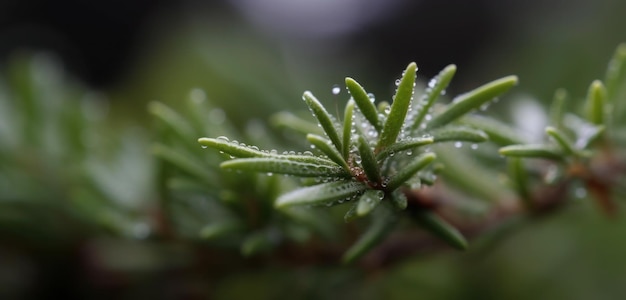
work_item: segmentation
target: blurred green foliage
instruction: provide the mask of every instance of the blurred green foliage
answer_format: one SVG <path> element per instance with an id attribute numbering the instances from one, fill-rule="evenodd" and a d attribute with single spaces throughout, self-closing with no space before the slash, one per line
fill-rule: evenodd
<path id="1" fill-rule="evenodd" d="M 140 63 L 125 85 L 104 94 L 89 90 L 64 75 L 61 67 L 44 55 L 19 55 L 2 67 L 0 88 L 0 298 L 13 299 L 44 298 L 53 293 L 70 298 L 148 298 L 165 299 L 187 297 L 225 299 L 252 297 L 260 299 L 302 298 L 319 299 L 403 299 L 419 296 L 432 299 L 590 299 L 616 299 L 625 293 L 626 277 L 623 254 L 626 250 L 624 217 L 607 219 L 582 199 L 550 218 L 522 220 L 503 233 L 495 231 L 474 239 L 475 246 L 463 254 L 443 252 L 419 254 L 386 269 L 368 272 L 327 262 L 294 266 L 263 254 L 244 259 L 247 249 L 266 250 L 255 244 L 255 235 L 238 232 L 241 226 L 298 242 L 311 236 L 330 235 L 330 252 L 345 247 L 342 237 L 323 222 L 315 232 L 290 226 L 266 228 L 267 220 L 290 219 L 268 208 L 257 224 L 224 223 L 225 232 L 210 226 L 216 219 L 229 221 L 231 216 L 247 219 L 246 210 L 234 204 L 229 211 L 218 211 L 211 201 L 221 201 L 243 190 L 248 197 L 266 196 L 265 200 L 292 186 L 277 177 L 227 173 L 195 183 L 189 173 L 220 160 L 219 155 L 209 156 L 194 144 L 197 136 L 220 135 L 226 124 L 189 124 L 191 141 L 174 140 L 167 125 L 151 119 L 145 108 L 152 100 L 165 101 L 173 112 L 198 113 L 190 99 L 207 96 L 208 113 L 232 121 L 226 134 L 262 144 L 269 138 L 279 151 L 305 146 L 279 131 L 265 129 L 265 120 L 279 110 L 299 111 L 301 91 L 305 89 L 327 91 L 326 99 L 332 99 L 330 87 L 355 69 L 364 70 L 372 62 L 308 61 L 305 55 L 285 59 L 279 47 L 238 23 L 214 19 L 211 24 L 201 20 L 168 33 Z M 618 40 L 608 33 L 622 29 L 621 2 L 611 6 L 602 2 L 592 18 L 572 22 L 564 16 L 554 26 L 546 15 L 526 31 L 526 38 L 504 41 L 464 71 L 479 79 L 466 79 L 459 89 L 508 72 L 520 75 L 523 90 L 547 103 L 556 87 L 567 87 L 577 98 L 568 106 L 580 106 L 590 80 L 602 77 L 605 64 Z M 170 147 L 187 152 L 191 170 L 173 168 L 167 154 Z M 307 256 L 306 248 L 278 249 L 286 256 Z M 311 221 L 337 220 L 346 212 L 339 209 Z M 236 241 L 225 238 L 207 241 L 206 235 L 231 232 Z M 575 17 L 582 12 L 567 10 L 565 16 Z M 508 111 L 503 104 L 494 104 L 496 110 Z M 544 29 L 549 32 L 539 37 L 533 34 Z"/>

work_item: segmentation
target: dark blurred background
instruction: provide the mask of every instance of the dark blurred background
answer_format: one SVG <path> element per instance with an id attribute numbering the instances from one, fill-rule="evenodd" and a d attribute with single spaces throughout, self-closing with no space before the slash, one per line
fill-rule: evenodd
<path id="1" fill-rule="evenodd" d="M 409 60 L 419 60 L 420 68 L 430 77 L 444 65 L 452 61 L 465 66 L 490 44 L 504 41 L 514 31 L 513 20 L 529 13 L 532 3 L 512 9 L 506 4 L 489 1 L 475 1 L 470 4 L 464 1 L 334 1 L 312 2 L 270 1 L 120 1 L 96 2 L 75 0 L 57 1 L 30 0 L 26 1 L 3 1 L 1 23 L 1 54 L 3 58 L 20 48 L 53 51 L 59 55 L 70 69 L 93 86 L 105 88 L 118 83 L 149 50 L 148 42 L 159 43 L 157 35 L 166 27 L 180 27 L 191 16 L 210 23 L 214 19 L 227 19 L 253 31 L 255 35 L 301 50 L 314 57 L 324 57 L 328 61 L 361 58 L 384 77 L 390 77 Z M 222 26 L 234 26 L 225 22 Z"/>
<path id="2" fill-rule="evenodd" d="M 87 1 L 75 0 L 53 1 L 34 0 L 18 1 L 7 0 L 0 2 L 0 56 L 4 59 L 19 49 L 47 50 L 56 53 L 70 71 L 95 88 L 110 90 L 152 79 L 172 82 L 196 72 L 202 75 L 212 71 L 166 69 L 171 61 L 183 59 L 177 56 L 193 55 L 190 60 L 202 55 L 206 63 L 201 68 L 217 70 L 231 60 L 237 62 L 260 59 L 271 69 L 250 72 L 276 72 L 291 84 L 299 84 L 298 89 L 328 86 L 348 75 L 362 78 L 368 85 L 389 81 L 410 61 L 417 61 L 423 80 L 431 76 L 450 63 L 458 64 L 460 71 L 454 88 L 459 90 L 507 73 L 519 74 L 526 89 L 542 97 L 549 95 L 555 87 L 563 86 L 578 89 L 578 83 L 586 83 L 592 78 L 580 78 L 586 74 L 600 74 L 605 61 L 616 44 L 624 39 L 623 24 L 624 4 L 620 1 L 471 1 L 409 1 L 405 0 L 283 1 L 278 0 L 184 1 Z M 255 62 L 250 68 L 258 68 L 263 62 Z M 159 72 L 167 73 L 168 79 L 160 77 Z M 158 65 L 160 70 L 150 69 L 150 65 Z M 154 92 L 145 96 L 158 96 Z"/>
<path id="3" fill-rule="evenodd" d="M 38 51 L 48 51 L 56 53 L 70 70 L 83 80 L 96 87 L 106 87 L 119 81 L 140 55 L 139 48 L 142 41 L 142 35 L 148 28 L 148 22 L 166 9 L 167 1 L 71 1 L 28 1 L 1 1 L 0 6 L 0 52 L 3 59 L 19 50 L 28 49 Z M 169 2 L 169 7 L 180 10 L 180 6 Z"/>
<path id="4" fill-rule="evenodd" d="M 177 106 L 193 87 L 202 87 L 211 101 L 221 106 L 230 118 L 240 123 L 252 119 L 264 119 L 282 109 L 302 110 L 301 93 L 308 88 L 324 101 L 347 100 L 345 92 L 338 96 L 331 95 L 331 87 L 351 75 L 383 100 L 390 100 L 394 80 L 410 61 L 417 61 L 419 79 L 426 81 L 449 63 L 455 63 L 460 68 L 450 88 L 451 94 L 463 92 L 492 79 L 511 74 L 519 74 L 520 84 L 508 97 L 526 97 L 547 104 L 556 88 L 566 87 L 574 97 L 582 98 L 591 80 L 601 78 L 614 48 L 626 39 L 626 1 L 538 1 L 497 1 L 323 0 L 295 1 L 291 0 L 169 1 L 165 0 L 103 1 L 71 0 L 5 0 L 0 2 L 0 62 L 3 68 L 16 53 L 45 51 L 56 55 L 71 75 L 111 99 L 111 115 L 114 121 L 147 124 L 146 104 L 154 99 Z M 352 278 L 360 279 L 340 288 L 337 294 L 369 298 L 404 299 L 409 295 L 421 295 L 431 299 L 538 299 L 618 299 L 626 293 L 626 268 L 623 218 L 608 221 L 591 207 L 586 207 L 558 215 L 549 221 L 539 222 L 509 239 L 487 255 L 446 253 L 412 259 L 385 272 L 363 278 L 349 270 L 327 267 L 312 271 L 329 281 L 319 284 L 331 291 Z M 141 298 L 147 295 L 167 298 L 181 290 L 202 289 L 205 283 L 197 275 L 192 283 L 174 274 L 151 273 L 153 261 L 179 255 L 176 246 L 156 249 L 126 242 L 108 244 L 97 241 L 67 253 L 54 247 L 21 255 L 10 246 L 0 249 L 0 267 L 12 272 L 0 272 L 0 288 L 35 297 L 86 295 L 103 298 Z M 228 274 L 213 293 L 227 300 L 249 292 L 264 300 L 281 293 L 280 284 L 290 284 L 292 268 L 255 269 L 246 274 Z M 92 256 L 90 247 L 105 250 L 117 259 Z M 100 288 L 95 294 L 73 284 L 88 282 Z M 120 272 L 98 272 L 98 266 L 110 263 Z M 307 278 L 309 270 L 295 270 L 295 277 Z M 503 100 L 494 108 L 510 113 Z M 135 256 L 145 250 L 156 257 Z M 96 271 L 85 276 L 85 269 Z M 43 241 L 56 246 L 56 241 Z"/>

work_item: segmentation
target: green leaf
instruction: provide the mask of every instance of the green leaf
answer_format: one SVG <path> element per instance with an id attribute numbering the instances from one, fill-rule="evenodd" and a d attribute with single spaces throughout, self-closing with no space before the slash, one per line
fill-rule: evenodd
<path id="1" fill-rule="evenodd" d="M 349 155 L 351 144 L 352 125 L 353 121 L 353 114 L 355 103 L 352 99 L 347 102 L 344 112 L 343 140 L 342 154 L 345 161 L 349 160 Z"/>
<path id="2" fill-rule="evenodd" d="M 341 181 L 331 182 L 308 187 L 301 188 L 290 192 L 283 195 L 278 198 L 275 203 L 275 208 L 281 208 L 296 205 L 332 205 L 337 204 L 341 201 L 349 200 L 358 195 L 367 189 L 367 186 L 361 182 L 350 180 L 345 180 Z"/>
<path id="3" fill-rule="evenodd" d="M 541 158 L 553 160 L 563 160 L 563 152 L 555 148 L 556 147 L 540 144 L 526 144 L 524 145 L 512 145 L 500 148 L 499 151 L 500 154 L 505 156 L 514 157 Z"/>
<path id="4" fill-rule="evenodd" d="M 467 241 L 459 231 L 436 214 L 433 212 L 419 209 L 412 212 L 412 214 L 417 223 L 434 235 L 440 238 L 456 249 L 463 250 L 467 249 Z"/>
<path id="5" fill-rule="evenodd" d="M 20 134 L 27 140 L 34 144 L 38 142 L 42 137 L 42 131 L 40 130 L 45 112 L 42 107 L 42 101 L 39 89 L 37 83 L 34 79 L 38 69 L 33 59 L 23 55 L 18 55 L 9 63 L 8 68 L 7 80 L 13 91 L 17 111 L 23 121 Z"/>
<path id="6" fill-rule="evenodd" d="M 462 141 L 478 143 L 483 142 L 488 140 L 488 135 L 484 132 L 480 130 L 464 126 L 445 126 L 445 127 L 434 130 L 430 133 L 433 137 L 435 143 L 441 142 L 454 141 Z"/>
<path id="7" fill-rule="evenodd" d="M 412 125 L 411 130 L 414 131 L 418 129 L 424 120 L 425 116 L 429 113 L 430 109 L 441 94 L 447 87 L 456 73 L 456 65 L 448 65 L 436 76 L 429 81 L 428 87 L 424 96 L 418 103 L 421 107 Z"/>
<path id="8" fill-rule="evenodd" d="M 600 126 L 594 126 L 589 129 L 589 131 L 586 131 L 582 134 L 580 134 L 576 142 L 576 144 L 579 148 L 584 149 L 588 148 L 588 147 L 604 133 L 606 127 L 602 125 Z"/>
<path id="9" fill-rule="evenodd" d="M 353 262 L 360 258 L 381 242 L 395 226 L 397 223 L 397 217 L 392 213 L 384 210 L 381 214 L 374 216 L 372 222 L 366 232 L 347 250 L 342 259 L 345 264 L 348 264 Z"/>
<path id="10" fill-rule="evenodd" d="M 342 147 L 341 140 L 336 129 L 334 124 L 333 119 L 323 106 L 314 96 L 311 92 L 307 91 L 303 95 L 304 100 L 318 120 L 321 126 L 336 148 L 340 152 L 342 152 Z"/>
<path id="11" fill-rule="evenodd" d="M 263 158 L 273 158 L 279 160 L 287 160 L 305 163 L 329 166 L 332 167 L 337 167 L 336 163 L 330 160 L 310 155 L 280 154 L 274 153 L 277 151 L 264 152 L 259 150 L 254 146 L 244 146 L 234 141 L 230 141 L 225 137 L 219 137 L 215 139 L 211 138 L 201 138 L 197 141 L 204 147 L 210 147 L 218 150 L 230 155 L 231 156 L 241 158 L 250 158 L 254 157 Z"/>
<path id="12" fill-rule="evenodd" d="M 378 118 L 378 112 L 375 105 L 361 85 L 353 79 L 348 76 L 345 80 L 346 85 L 356 104 L 361 111 L 364 117 L 375 127 L 377 131 L 382 131 L 382 126 Z"/>
<path id="13" fill-rule="evenodd" d="M 425 185 L 431 186 L 434 185 L 436 179 L 436 175 L 433 175 L 436 173 L 431 173 L 428 175 L 424 176 L 420 174 L 419 177 L 420 186 Z M 442 167 L 441 170 L 444 170 L 443 165 L 439 165 L 439 167 Z"/>
<path id="14" fill-rule="evenodd" d="M 608 100 L 616 103 L 618 99 L 615 98 L 619 91 L 620 85 L 624 79 L 624 77 L 626 74 L 626 43 L 621 43 L 617 48 L 614 55 L 609 63 L 606 73 L 605 78 L 607 97 Z"/>
<path id="15" fill-rule="evenodd" d="M 493 81 L 471 91 L 456 97 L 451 104 L 448 105 L 443 112 L 433 118 L 428 124 L 428 128 L 432 129 L 440 127 L 449 123 L 455 120 L 486 103 L 506 92 L 518 82 L 517 76 L 509 76 Z"/>
<path id="16" fill-rule="evenodd" d="M 368 179 L 371 183 L 378 184 L 381 182 L 380 170 L 373 152 L 368 143 L 363 136 L 360 135 L 358 147 L 362 162 L 361 163 L 363 169 Z"/>
<path id="17" fill-rule="evenodd" d="M 243 146 L 238 143 L 234 141 L 229 141 L 229 139 L 223 136 L 216 138 L 199 138 L 198 143 L 203 147 L 208 147 L 213 148 L 228 154 L 234 157 L 244 158 L 251 157 L 268 157 L 269 155 L 258 150 L 252 147 L 247 146 Z"/>
<path id="18" fill-rule="evenodd" d="M 545 132 L 555 140 L 559 145 L 563 151 L 565 155 L 575 155 L 577 154 L 577 150 L 576 150 L 574 145 L 570 139 L 560 130 L 556 128 L 548 126 L 545 130 Z"/>
<path id="19" fill-rule="evenodd" d="M 591 123 L 595 124 L 600 125 L 604 123 L 604 108 L 606 100 L 606 90 L 604 86 L 601 81 L 597 80 L 592 82 L 589 88 L 586 101 L 586 112 L 587 118 Z"/>
<path id="20" fill-rule="evenodd" d="M 307 134 L 307 140 L 318 149 L 328 156 L 328 158 L 344 168 L 349 173 L 350 169 L 347 163 L 341 155 L 334 149 L 329 145 L 330 141 L 325 138 L 318 135 L 312 134 Z"/>
<path id="21" fill-rule="evenodd" d="M 502 146 L 517 144 L 523 144 L 527 142 L 525 136 L 511 126 L 491 118 L 474 115 L 467 115 L 461 119 L 461 124 L 467 125 L 478 129 L 486 133 L 490 141 Z"/>
<path id="22" fill-rule="evenodd" d="M 512 157 L 508 159 L 508 172 L 515 190 L 520 197 L 527 208 L 532 209 L 534 204 L 531 201 L 531 193 L 529 188 L 528 181 L 529 175 L 523 163 L 522 159 L 516 157 Z"/>
<path id="23" fill-rule="evenodd" d="M 159 119 L 164 123 L 173 131 L 175 135 L 183 139 L 187 140 L 191 140 L 195 139 L 193 131 L 188 122 L 184 119 L 176 112 L 169 107 L 159 102 L 151 102 L 148 107 L 149 112 L 153 115 Z"/>
<path id="24" fill-rule="evenodd" d="M 563 128 L 564 109 L 564 105 L 567 98 L 567 91 L 564 89 L 558 89 L 554 95 L 552 104 L 550 108 L 550 117 L 551 123 L 555 125 L 559 129 Z"/>
<path id="25" fill-rule="evenodd" d="M 348 223 L 349 222 L 350 222 L 358 217 L 357 212 L 357 210 L 359 202 L 358 201 L 354 203 L 346 213 L 344 216 L 344 222 Z"/>
<path id="26" fill-rule="evenodd" d="M 367 190 L 360 198 L 358 202 L 356 211 L 358 216 L 362 217 L 369 214 L 373 210 L 375 209 L 384 197 L 384 192 L 380 190 Z"/>
<path id="27" fill-rule="evenodd" d="M 392 191 L 398 188 L 413 176 L 420 170 L 424 168 L 436 158 L 436 155 L 433 153 L 424 153 L 408 163 L 405 167 L 398 171 L 398 173 L 391 177 L 387 185 L 387 190 Z"/>
<path id="28" fill-rule="evenodd" d="M 394 206 L 400 210 L 404 210 L 406 209 L 408 205 L 408 201 L 404 193 L 398 190 L 397 190 L 392 193 L 391 199 Z"/>
<path id="29" fill-rule="evenodd" d="M 401 130 L 409 108 L 413 94 L 417 67 L 414 62 L 408 65 L 398 86 L 390 111 L 383 128 L 377 147 L 378 151 L 384 149 L 395 142 Z"/>
<path id="30" fill-rule="evenodd" d="M 592 124 L 581 118 L 576 115 L 571 114 L 567 114 L 564 119 L 564 126 L 569 129 L 570 129 L 576 134 L 577 138 L 575 145 L 577 149 L 585 149 L 589 147 L 594 141 L 601 137 L 606 127 L 603 125 L 596 125 Z"/>
<path id="31" fill-rule="evenodd" d="M 337 165 L 333 166 L 323 165 L 294 160 L 282 159 L 271 157 L 265 157 L 261 158 L 245 158 L 235 159 L 223 162 L 220 166 L 225 169 L 235 169 L 244 171 L 261 172 L 268 173 L 268 175 L 275 174 L 281 174 L 298 176 L 303 177 L 343 177 L 348 176 L 348 173 Z"/>
<path id="32" fill-rule="evenodd" d="M 401 151 L 412 149 L 422 146 L 431 144 L 434 142 L 434 138 L 430 137 L 415 138 L 411 138 L 401 141 L 397 142 L 383 150 L 377 154 L 377 159 L 380 160 L 384 159 L 394 153 Z"/>
<path id="33" fill-rule="evenodd" d="M 338 165 L 334 162 L 325 158 L 314 156 L 309 152 L 309 154 L 297 154 L 272 154 L 271 152 L 268 154 L 264 152 L 267 158 L 272 158 L 297 162 L 310 164 L 331 167 L 338 167 Z"/>

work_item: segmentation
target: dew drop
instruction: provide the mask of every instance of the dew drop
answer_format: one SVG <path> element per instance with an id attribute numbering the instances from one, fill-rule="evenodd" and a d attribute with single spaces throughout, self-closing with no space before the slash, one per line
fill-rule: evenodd
<path id="1" fill-rule="evenodd" d="M 392 157 L 396 154 L 395 153 L 394 151 L 390 151 L 389 154 L 390 157 Z"/>
<path id="2" fill-rule="evenodd" d="M 406 155 L 411 156 L 412 155 L 412 151 L 411 150 L 407 150 L 406 153 Z"/>
<path id="3" fill-rule="evenodd" d="M 205 145 L 201 145 L 201 148 L 205 149 L 209 147 Z"/>
<path id="4" fill-rule="evenodd" d="M 420 189 L 421 187 L 421 182 L 418 180 L 414 180 L 410 182 L 410 188 L 414 190 Z"/>
<path id="5" fill-rule="evenodd" d="M 471 147 L 472 150 L 474 150 L 478 149 L 478 144 L 472 144 Z"/>
<path id="6" fill-rule="evenodd" d="M 391 179 L 387 178 L 385 179 L 384 179 L 381 185 L 383 186 L 381 187 L 387 187 L 388 184 L 390 180 Z"/>
<path id="7" fill-rule="evenodd" d="M 428 114 L 427 115 L 426 113 L 425 118 L 426 121 L 430 121 L 432 119 L 432 115 Z"/>
<path id="8" fill-rule="evenodd" d="M 266 173 L 267 176 L 273 176 L 273 173 L 271 172 Z"/>
<path id="9" fill-rule="evenodd" d="M 395 84 L 396 86 L 400 86 L 399 85 L 401 81 L 400 79 L 396 79 Z"/>
<path id="10" fill-rule="evenodd" d="M 433 88 L 434 88 L 437 82 L 437 80 L 435 79 L 433 79 L 428 82 L 428 87 L 432 89 Z"/>
<path id="11" fill-rule="evenodd" d="M 369 99 L 371 102 L 375 102 L 375 95 L 372 93 L 367 93 L 367 95 Z"/>
<path id="12" fill-rule="evenodd" d="M 341 90 L 340 86 L 338 84 L 334 84 L 336 85 L 333 85 L 332 90 L 331 90 L 333 95 L 337 95 L 340 94 Z"/>
<path id="13" fill-rule="evenodd" d="M 218 140 L 229 141 L 229 139 L 225 136 L 218 136 L 216 139 Z"/>
<path id="14" fill-rule="evenodd" d="M 454 147 L 459 148 L 461 148 L 463 146 L 462 142 L 458 141 L 454 143 Z"/>

